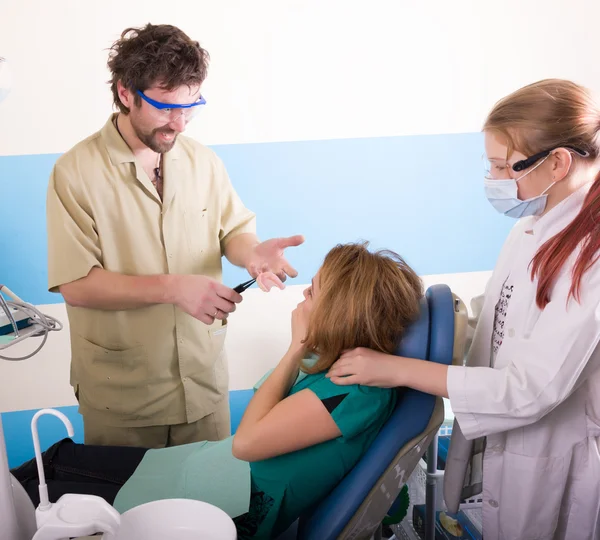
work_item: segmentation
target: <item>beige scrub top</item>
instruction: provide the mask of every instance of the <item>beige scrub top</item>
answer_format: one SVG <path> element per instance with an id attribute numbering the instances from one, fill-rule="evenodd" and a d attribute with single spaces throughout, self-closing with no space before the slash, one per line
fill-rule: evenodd
<path id="1" fill-rule="evenodd" d="M 222 277 L 222 258 L 226 244 L 240 233 L 256 233 L 255 215 L 245 207 L 233 188 L 224 166 L 214 152 L 191 139 L 180 135 L 173 148 L 163 159 L 164 193 L 162 202 L 150 180 L 115 127 L 113 114 L 101 130 L 78 144 L 58 159 L 50 177 L 47 199 L 48 255 L 49 291 L 58 292 L 60 285 L 85 277 L 95 267 L 128 275 L 201 274 L 220 281 Z M 80 413 L 97 416 L 108 425 L 134 427 L 193 422 L 215 411 L 218 403 L 228 394 L 228 372 L 223 349 L 227 326 L 218 320 L 210 327 L 171 305 L 154 305 L 138 309 L 112 311 L 67 306 L 71 340 L 71 384 L 79 390 Z"/>

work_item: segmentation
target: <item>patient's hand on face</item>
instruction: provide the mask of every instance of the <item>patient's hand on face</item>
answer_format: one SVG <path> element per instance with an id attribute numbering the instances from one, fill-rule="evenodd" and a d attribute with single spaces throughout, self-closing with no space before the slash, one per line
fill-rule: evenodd
<path id="1" fill-rule="evenodd" d="M 273 287 L 275 286 L 282 290 L 286 287 L 281 280 L 272 272 L 261 272 L 257 277 L 257 283 L 262 291 L 267 292 Z"/>

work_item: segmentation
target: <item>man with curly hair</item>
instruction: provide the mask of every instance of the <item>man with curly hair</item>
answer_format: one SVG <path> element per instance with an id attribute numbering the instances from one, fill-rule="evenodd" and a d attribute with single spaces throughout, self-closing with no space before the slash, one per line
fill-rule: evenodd
<path id="1" fill-rule="evenodd" d="M 205 440 L 220 440 L 230 435 L 228 372 L 224 349 L 227 318 L 243 297 L 222 283 L 222 255 L 254 276 L 270 270 L 282 281 L 297 274 L 284 257 L 285 248 L 302 244 L 302 236 L 258 241 L 254 214 L 245 207 L 233 188 L 222 161 L 212 151 L 181 133 L 206 103 L 200 91 L 207 74 L 209 54 L 176 26 L 147 24 L 144 28 L 126 28 L 109 53 L 110 85 L 116 110 L 101 130 L 75 145 L 57 160 L 50 177 L 47 199 L 49 290 L 62 293 L 67 306 L 71 340 L 71 379 L 83 418 L 86 444 L 158 448 Z"/>

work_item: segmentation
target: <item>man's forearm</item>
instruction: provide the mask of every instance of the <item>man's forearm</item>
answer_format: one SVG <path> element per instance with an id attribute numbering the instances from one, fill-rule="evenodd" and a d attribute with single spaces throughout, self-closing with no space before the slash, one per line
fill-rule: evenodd
<path id="1" fill-rule="evenodd" d="M 75 307 L 82 307 L 105 310 L 125 310 L 139 308 L 157 304 L 169 304 L 174 303 L 174 293 L 177 276 L 167 275 L 132 276 L 111 272 L 98 268 L 93 268 L 86 277 L 61 286 L 60 291 L 65 299 L 66 303 Z"/>
<path id="2" fill-rule="evenodd" d="M 239 267 L 245 268 L 248 266 L 248 262 L 254 249 L 260 242 L 257 236 L 251 233 L 242 233 L 231 239 L 227 244 L 225 250 L 225 255 L 228 261 L 232 264 Z"/>

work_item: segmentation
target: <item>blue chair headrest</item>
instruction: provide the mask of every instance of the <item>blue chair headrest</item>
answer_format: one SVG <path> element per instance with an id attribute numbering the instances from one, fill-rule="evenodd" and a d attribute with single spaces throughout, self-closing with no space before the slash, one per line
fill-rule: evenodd
<path id="1" fill-rule="evenodd" d="M 397 347 L 395 354 L 402 357 L 410 358 L 427 359 L 429 354 L 430 317 L 428 300 L 424 296 L 420 303 L 421 307 L 420 311 L 419 318 L 410 325 L 406 330 Z"/>
<path id="2" fill-rule="evenodd" d="M 450 289 L 447 285 L 437 284 L 428 288 L 426 292 L 426 296 L 429 307 L 431 329 L 436 329 L 430 334 L 428 356 L 430 361 L 448 365 L 452 363 L 454 347 L 455 319 L 455 303 L 454 298 Z"/>

